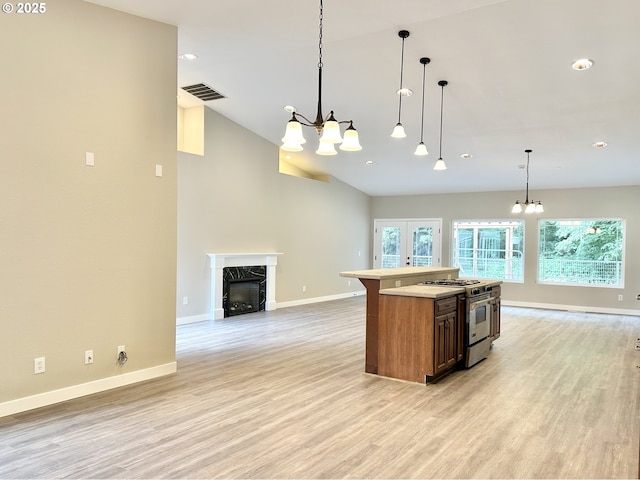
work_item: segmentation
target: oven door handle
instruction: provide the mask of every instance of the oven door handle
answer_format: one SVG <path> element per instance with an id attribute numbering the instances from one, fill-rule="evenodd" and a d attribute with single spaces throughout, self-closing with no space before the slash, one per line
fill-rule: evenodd
<path id="1" fill-rule="evenodd" d="M 469 310 L 472 310 L 480 306 L 491 304 L 495 299 L 495 297 L 490 297 L 470 303 L 469 308 Z"/>

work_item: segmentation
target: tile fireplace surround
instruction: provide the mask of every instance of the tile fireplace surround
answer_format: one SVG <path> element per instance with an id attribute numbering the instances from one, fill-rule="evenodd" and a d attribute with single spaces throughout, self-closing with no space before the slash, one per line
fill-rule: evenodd
<path id="1" fill-rule="evenodd" d="M 277 303 L 275 297 L 277 257 L 283 253 L 227 253 L 219 254 L 211 253 L 206 255 L 210 258 L 211 276 L 211 295 L 210 293 L 211 303 L 210 318 L 214 320 L 224 319 L 223 296 L 223 269 L 226 267 L 235 267 L 263 265 L 266 267 L 266 294 L 265 311 L 277 310 Z"/>

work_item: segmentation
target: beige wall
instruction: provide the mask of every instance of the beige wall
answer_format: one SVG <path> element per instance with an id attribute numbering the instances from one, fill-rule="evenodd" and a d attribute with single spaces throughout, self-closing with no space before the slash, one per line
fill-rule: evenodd
<path id="1" fill-rule="evenodd" d="M 443 218 L 442 252 L 443 266 L 449 266 L 451 261 L 451 226 L 453 220 L 474 219 L 507 219 L 515 217 L 525 219 L 525 283 L 505 283 L 503 289 L 503 299 L 508 302 L 544 306 L 551 305 L 562 306 L 588 307 L 592 309 L 640 311 L 640 302 L 635 299 L 640 292 L 640 252 L 637 247 L 640 242 L 640 212 L 637 207 L 640 196 L 640 186 L 623 187 L 532 191 L 531 196 L 544 202 L 545 213 L 538 215 L 511 214 L 510 210 L 515 200 L 522 197 L 522 192 L 491 192 L 466 194 L 372 197 L 372 219 L 411 218 Z M 626 220 L 625 289 L 541 285 L 536 283 L 538 240 L 537 242 L 538 219 L 599 218 L 621 218 Z M 624 294 L 622 303 L 617 300 L 618 294 Z"/>
<path id="2" fill-rule="evenodd" d="M 333 178 L 327 183 L 278 173 L 278 147 L 223 117 L 207 107 L 205 113 L 205 151 L 203 157 L 180 153 L 178 161 L 178 201 L 179 205 L 177 319 L 206 319 L 210 309 L 210 273 L 208 253 L 283 252 L 278 260 L 276 302 L 300 302 L 363 290 L 362 284 L 353 281 L 347 286 L 348 280 L 339 276 L 339 271 L 370 267 L 370 197 Z M 189 305 L 182 305 L 182 298 L 189 297 Z M 301 292 L 304 284 L 307 292 Z"/>
<path id="3" fill-rule="evenodd" d="M 464 194 L 369 197 L 335 179 L 328 183 L 278 174 L 278 147 L 205 107 L 205 157 L 180 153 L 178 164 L 179 190 L 177 313 L 178 321 L 195 321 L 210 318 L 210 271 L 207 253 L 282 252 L 277 270 L 276 300 L 281 304 L 311 301 L 361 291 L 362 287 L 357 281 L 347 286 L 347 280 L 338 276 L 339 271 L 371 268 L 373 219 L 414 218 L 443 218 L 442 254 L 444 266 L 450 265 L 451 222 L 455 219 L 509 219 L 512 202 L 523 195 L 521 191 Z M 533 197 L 542 199 L 546 212 L 538 216 L 524 216 L 526 256 L 524 284 L 506 283 L 503 292 L 506 303 L 600 311 L 639 312 L 640 304 L 635 298 L 640 291 L 640 254 L 633 246 L 640 242 L 640 215 L 636 207 L 640 194 L 640 186 L 607 188 L 531 191 Z M 625 219 L 627 228 L 625 289 L 541 285 L 536 283 L 537 218 L 584 218 L 588 217 L 613 217 Z M 181 304 L 183 297 L 188 297 L 188 305 Z M 619 293 L 625 298 L 621 303 L 617 300 Z"/>
<path id="4" fill-rule="evenodd" d="M 0 363 L 0 406 L 4 402 L 173 364 L 175 360 L 176 184 L 176 67 L 177 29 L 77 0 L 57 0 L 47 3 L 47 12 L 39 15 L 2 14 L 0 29 L 0 54 L 3 64 L 0 79 L 0 199 L 0 349 L 3 359 Z M 122 368 L 115 365 L 117 345 L 125 344 L 130 358 Z M 34 376 L 33 358 L 46 356 L 46 373 Z M 94 365 L 84 365 L 84 350 L 94 350 Z M 95 167 L 84 166 L 86 151 L 95 153 Z M 163 165 L 163 178 L 155 177 L 155 164 Z"/>

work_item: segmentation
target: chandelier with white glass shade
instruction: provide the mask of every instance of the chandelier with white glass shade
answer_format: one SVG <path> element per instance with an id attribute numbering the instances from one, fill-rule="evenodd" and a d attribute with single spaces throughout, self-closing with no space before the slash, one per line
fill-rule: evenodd
<path id="1" fill-rule="evenodd" d="M 292 114 L 292 118 L 287 123 L 285 135 L 282 140 L 281 150 L 293 152 L 303 151 L 302 145 L 306 142 L 302 132 L 302 126 L 314 127 L 319 135 L 319 145 L 316 153 L 320 155 L 337 155 L 335 145 L 340 144 L 340 149 L 344 151 L 358 151 L 362 149 L 357 132 L 353 125 L 353 121 L 337 121 L 332 110 L 326 118 L 323 116 L 321 103 L 322 95 L 322 71 L 323 67 L 322 54 L 323 24 L 323 1 L 320 0 L 319 31 L 318 91 L 316 119 L 312 121 L 296 111 L 295 107 L 286 106 L 285 110 Z M 339 124 L 348 124 L 349 124 L 342 137 Z M 300 121 L 299 117 L 305 121 Z"/>
<path id="2" fill-rule="evenodd" d="M 525 213 L 540 213 L 544 212 L 544 208 L 540 201 L 529 200 L 529 173 L 530 153 L 532 153 L 532 149 L 526 149 L 525 152 L 527 154 L 526 173 L 526 191 L 525 200 L 523 203 L 518 200 L 517 199 L 515 203 L 512 208 L 512 213 L 520 213 L 524 210 Z"/>

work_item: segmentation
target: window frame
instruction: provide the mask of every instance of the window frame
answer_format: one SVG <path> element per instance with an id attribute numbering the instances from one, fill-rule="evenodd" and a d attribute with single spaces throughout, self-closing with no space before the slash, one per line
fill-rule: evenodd
<path id="1" fill-rule="evenodd" d="M 492 223 L 497 229 L 502 225 L 509 226 L 517 223 L 522 228 L 521 247 L 518 251 L 520 254 L 521 275 L 517 278 L 493 277 L 484 277 L 480 276 L 472 277 L 465 277 L 460 275 L 461 278 L 478 278 L 496 280 L 500 280 L 506 283 L 524 284 L 525 281 L 526 255 L 525 249 L 526 223 L 524 219 L 505 218 L 501 219 L 492 218 L 494 219 L 455 219 L 451 221 L 451 235 L 450 248 L 451 266 L 456 267 L 455 259 L 460 256 L 455 254 L 457 253 L 456 236 L 456 230 L 460 228 L 464 228 L 464 224 L 479 225 L 486 224 L 489 229 Z M 513 253 L 517 251 L 512 249 L 511 254 L 513 259 Z M 505 256 L 507 251 L 505 248 Z"/>
<path id="2" fill-rule="evenodd" d="M 550 218 L 538 219 L 537 232 L 537 237 L 538 245 L 536 257 L 536 283 L 542 285 L 576 287 L 599 288 L 624 289 L 625 282 L 626 238 L 626 221 L 624 218 L 602 217 L 590 217 L 588 218 Z M 571 282 L 549 281 L 541 278 L 541 249 L 544 243 L 541 230 L 543 222 L 554 222 L 587 222 L 610 221 L 617 221 L 621 223 L 621 230 L 622 240 L 620 260 L 620 275 L 618 284 L 590 283 Z"/>

